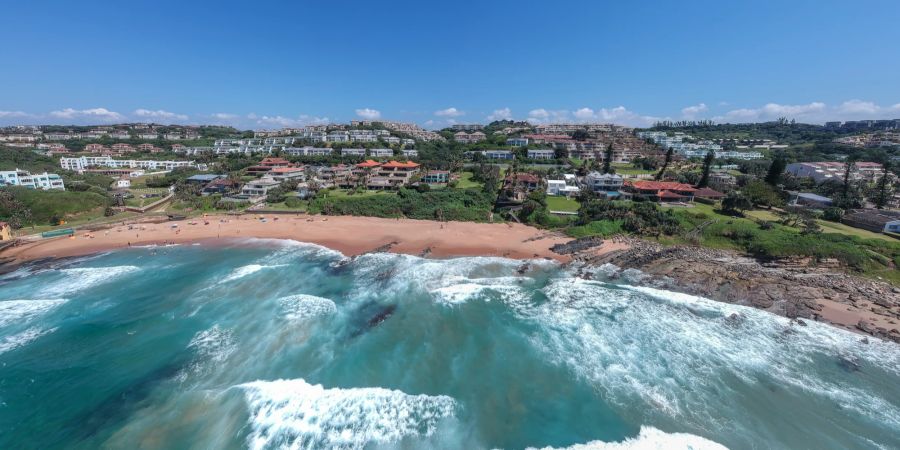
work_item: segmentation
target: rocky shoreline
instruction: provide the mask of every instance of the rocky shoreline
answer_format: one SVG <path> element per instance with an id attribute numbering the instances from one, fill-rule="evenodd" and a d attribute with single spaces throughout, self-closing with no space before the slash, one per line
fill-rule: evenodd
<path id="1" fill-rule="evenodd" d="M 603 241 L 597 238 L 578 239 L 555 247 L 554 251 L 573 256 L 573 262 L 595 267 L 611 264 L 622 269 L 635 269 L 641 272 L 640 283 L 690 294 L 728 303 L 750 306 L 803 322 L 803 319 L 825 322 L 853 331 L 900 343 L 900 289 L 889 284 L 848 274 L 829 264 L 810 265 L 809 261 L 800 260 L 764 262 L 734 252 L 693 246 L 664 246 L 654 242 L 626 237 L 616 237 L 612 241 L 627 244 L 628 249 L 598 254 L 594 251 Z"/>

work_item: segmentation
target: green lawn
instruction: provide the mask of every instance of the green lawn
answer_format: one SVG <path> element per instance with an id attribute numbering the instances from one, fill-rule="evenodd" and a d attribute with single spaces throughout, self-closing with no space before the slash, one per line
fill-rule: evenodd
<path id="1" fill-rule="evenodd" d="M 776 221 L 780 220 L 780 217 L 771 211 L 765 210 L 754 210 L 745 212 L 745 216 L 756 219 L 764 221 Z"/>
<path id="2" fill-rule="evenodd" d="M 624 164 L 620 163 L 618 164 L 614 164 L 611 166 L 615 169 L 615 173 L 622 175 L 634 175 L 653 174 L 657 172 L 652 170 L 647 170 L 635 167 L 630 164 Z"/>
<path id="3" fill-rule="evenodd" d="M 558 196 L 547 196 L 546 198 L 547 206 L 550 211 L 577 212 L 580 206 L 579 202 L 576 200 Z"/>
<path id="4" fill-rule="evenodd" d="M 482 188 L 482 183 L 472 180 L 473 174 L 472 172 L 462 172 L 460 176 L 457 187 L 461 189 L 476 188 Z"/>
<path id="5" fill-rule="evenodd" d="M 822 220 L 817 221 L 825 233 L 837 233 L 854 236 L 866 239 L 879 239 L 894 242 L 900 242 L 898 240 L 886 235 L 848 226 L 844 224 Z"/>

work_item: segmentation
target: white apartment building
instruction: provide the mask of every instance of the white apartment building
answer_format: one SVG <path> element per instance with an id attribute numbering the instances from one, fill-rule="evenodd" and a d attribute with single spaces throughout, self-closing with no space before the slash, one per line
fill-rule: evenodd
<path id="1" fill-rule="evenodd" d="M 370 156 L 375 157 L 390 157 L 394 156 L 394 150 L 387 148 L 378 148 L 376 149 L 370 149 L 369 152 Z"/>
<path id="2" fill-rule="evenodd" d="M 366 149 L 362 148 L 345 148 L 341 150 L 341 156 L 366 156 Z"/>
<path id="3" fill-rule="evenodd" d="M 803 163 L 794 163 L 787 165 L 786 172 L 798 177 L 808 177 L 813 179 L 816 183 L 820 183 L 831 180 L 835 180 L 842 181 L 846 170 L 845 162 L 805 162 Z M 858 181 L 875 182 L 884 174 L 884 170 L 881 164 L 872 162 L 856 162 L 853 169 L 850 174 L 851 180 Z"/>
<path id="4" fill-rule="evenodd" d="M 93 157 L 85 156 L 74 158 L 60 158 L 60 164 L 63 169 L 80 172 L 88 168 L 93 167 L 122 168 L 136 168 L 148 170 L 171 170 L 183 167 L 196 167 L 195 161 L 175 161 L 137 160 L 115 160 L 108 156 L 97 156 Z"/>
<path id="5" fill-rule="evenodd" d="M 16 169 L 11 171 L 0 171 L 0 187 L 7 186 L 20 186 L 35 189 L 49 190 L 54 189 L 65 190 L 64 182 L 59 175 L 45 172 L 42 174 L 32 174 L 27 171 Z"/>
<path id="6" fill-rule="evenodd" d="M 319 148 L 308 146 L 303 147 L 289 147 L 284 149 L 284 152 L 292 156 L 327 156 L 333 154 L 333 149 L 325 147 Z"/>

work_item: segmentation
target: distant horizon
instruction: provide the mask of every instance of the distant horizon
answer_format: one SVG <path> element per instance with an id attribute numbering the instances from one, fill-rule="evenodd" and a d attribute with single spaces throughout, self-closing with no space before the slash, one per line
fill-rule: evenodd
<path id="1" fill-rule="evenodd" d="M 355 118 L 344 121 L 332 121 L 292 126 L 283 126 L 264 128 L 247 128 L 234 125 L 218 123 L 170 123 L 141 120 L 130 120 L 115 122 L 76 123 L 18 123 L 0 124 L 0 127 L 108 127 L 134 125 L 150 125 L 168 127 L 172 126 L 195 127 L 211 127 L 216 126 L 231 127 L 241 131 L 260 131 L 299 128 L 310 126 L 348 125 L 353 121 L 388 122 L 415 123 L 407 121 L 386 118 L 370 119 Z M 504 120 L 519 122 L 526 122 L 533 126 L 562 124 L 587 125 L 599 124 L 621 126 L 635 128 L 654 128 L 655 122 L 645 126 L 636 126 L 608 121 L 558 121 L 538 122 L 527 119 L 514 119 L 510 118 L 447 124 L 439 128 L 431 128 L 423 126 L 424 129 L 435 131 L 451 128 L 455 125 L 480 125 L 485 126 L 491 123 Z M 761 124 L 776 122 L 782 117 L 788 120 L 793 120 L 789 117 L 784 116 L 765 120 L 742 122 L 719 122 L 709 119 L 670 119 L 660 118 L 660 122 L 668 121 L 675 122 L 709 122 L 713 125 L 738 125 Z M 830 120 L 819 123 L 796 120 L 796 124 L 804 125 L 821 126 L 828 122 L 842 122 L 900 120 L 900 111 L 896 117 L 868 117 L 846 120 Z"/>

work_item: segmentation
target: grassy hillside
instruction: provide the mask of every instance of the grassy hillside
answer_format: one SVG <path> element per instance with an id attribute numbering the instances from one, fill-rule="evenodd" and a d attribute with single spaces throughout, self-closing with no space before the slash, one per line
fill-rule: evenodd
<path id="1" fill-rule="evenodd" d="M 20 206 L 30 210 L 33 223 L 38 225 L 49 224 L 52 217 L 56 216 L 61 219 L 90 213 L 101 217 L 107 202 L 107 197 L 94 192 L 48 191 L 30 189 L 17 187 L 2 189 L 10 193 Z M 0 220 L 8 220 L 14 213 L 12 206 L 3 201 L 0 205 Z"/>

